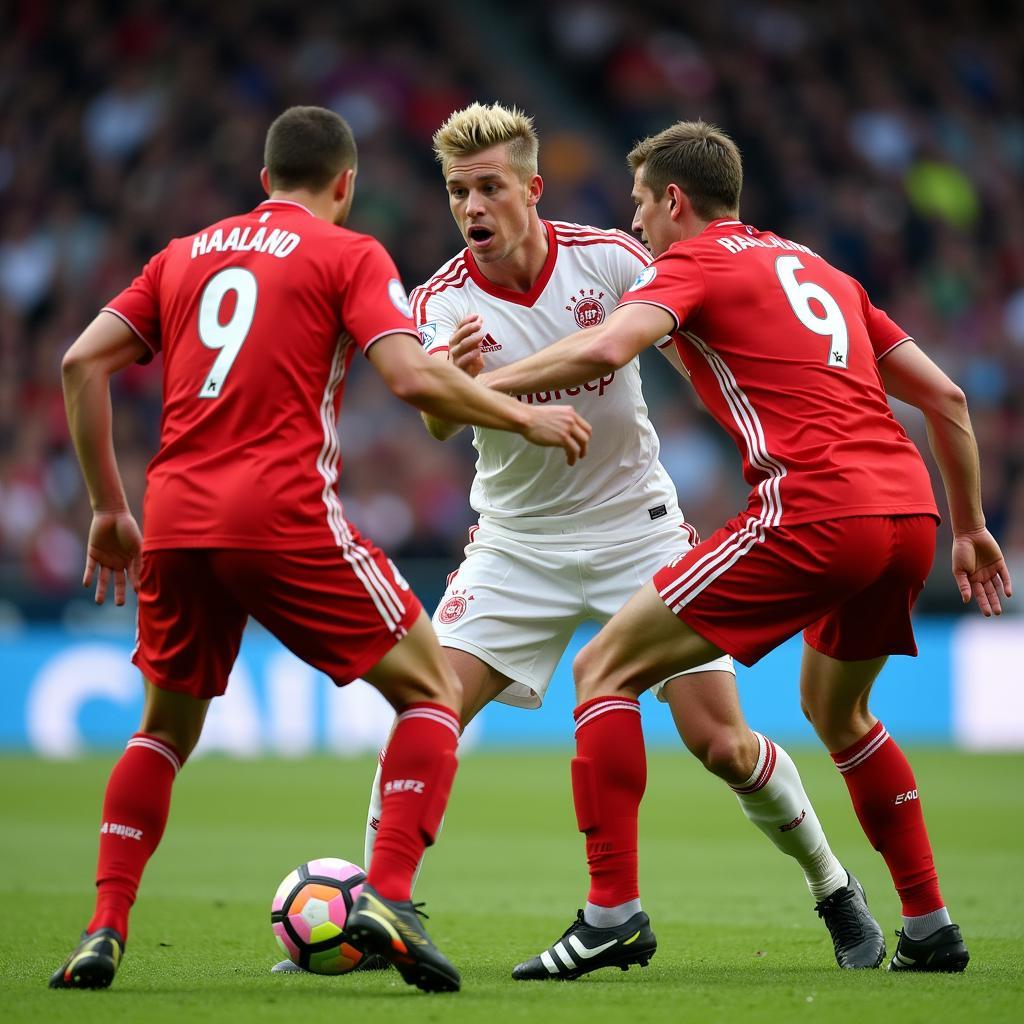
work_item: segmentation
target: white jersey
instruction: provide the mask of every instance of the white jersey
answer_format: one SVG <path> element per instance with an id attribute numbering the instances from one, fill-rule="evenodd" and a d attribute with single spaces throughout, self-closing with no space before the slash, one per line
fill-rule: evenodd
<path id="1" fill-rule="evenodd" d="M 478 458 L 469 502 L 479 515 L 491 525 L 523 533 L 581 543 L 633 538 L 652 528 L 682 521 L 672 482 L 659 460 L 659 442 L 643 398 L 638 358 L 620 369 L 582 386 L 519 396 L 522 402 L 570 404 L 594 427 L 586 457 L 570 467 L 561 449 L 536 446 L 510 431 L 477 428 L 473 432 Z M 466 248 L 411 294 L 414 313 L 425 350 L 434 356 L 447 354 L 451 335 L 465 316 L 474 312 L 482 318 L 484 337 L 482 352 L 486 369 L 494 369 L 522 359 L 579 329 L 600 324 L 651 259 L 646 249 L 628 233 L 560 222 L 544 222 L 550 246 L 543 269 L 529 293 L 515 292 L 487 281 Z"/>

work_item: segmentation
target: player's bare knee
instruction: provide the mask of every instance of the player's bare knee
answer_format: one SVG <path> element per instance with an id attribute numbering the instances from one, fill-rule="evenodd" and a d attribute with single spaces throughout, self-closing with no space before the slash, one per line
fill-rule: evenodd
<path id="1" fill-rule="evenodd" d="M 743 737 L 730 730 L 723 730 L 706 737 L 699 752 L 693 751 L 709 772 L 731 784 L 743 783 L 749 776 L 753 768 L 748 747 Z"/>
<path id="2" fill-rule="evenodd" d="M 577 700 L 581 703 L 600 695 L 597 691 L 600 680 L 600 675 L 595 669 L 595 658 L 590 644 L 587 644 L 578 652 L 573 661 L 573 675 L 575 683 Z"/>
<path id="3" fill-rule="evenodd" d="M 461 708 L 462 700 L 462 688 L 457 676 L 446 666 L 436 666 L 433 671 L 426 671 L 408 677 L 396 690 L 395 696 L 399 705 L 406 705 L 423 702 L 434 703 L 457 709 Z"/>

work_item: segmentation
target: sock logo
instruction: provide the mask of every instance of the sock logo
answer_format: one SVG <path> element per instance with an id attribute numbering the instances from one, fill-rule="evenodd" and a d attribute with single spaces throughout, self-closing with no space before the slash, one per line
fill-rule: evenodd
<path id="1" fill-rule="evenodd" d="M 100 830 L 100 834 L 108 834 L 136 840 L 141 840 L 143 834 L 142 830 L 121 824 L 104 822 L 103 823 Z"/>
<path id="2" fill-rule="evenodd" d="M 380 819 L 377 817 L 371 817 L 369 821 L 369 828 L 374 831 L 379 831 Z"/>
<path id="3" fill-rule="evenodd" d="M 388 781 L 385 785 L 383 791 L 385 795 L 407 792 L 413 792 L 419 794 L 424 792 L 425 785 L 423 781 L 411 779 L 397 779 Z"/>
<path id="4" fill-rule="evenodd" d="M 806 816 L 806 811 L 805 809 L 794 819 L 786 824 L 779 826 L 779 832 L 787 832 L 792 830 L 799 826 L 802 823 Z"/>
<path id="5" fill-rule="evenodd" d="M 898 806 L 910 801 L 919 799 L 917 788 L 900 794 L 895 797 L 894 804 Z"/>

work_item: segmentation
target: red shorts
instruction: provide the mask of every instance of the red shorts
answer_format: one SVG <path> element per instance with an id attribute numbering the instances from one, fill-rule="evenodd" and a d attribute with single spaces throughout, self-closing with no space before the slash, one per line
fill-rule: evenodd
<path id="1" fill-rule="evenodd" d="M 301 551 L 221 549 L 166 549 L 144 552 L 138 614 L 138 640 L 131 660 L 157 687 L 205 699 L 223 694 L 250 614 L 301 659 L 343 685 L 368 671 L 403 637 L 422 611 L 421 604 L 383 553 L 353 530 L 355 541 L 344 554 L 341 548 Z"/>
<path id="2" fill-rule="evenodd" d="M 841 660 L 865 660 L 892 654 L 917 655 L 910 612 L 931 567 L 935 549 L 937 521 L 932 515 L 862 516 L 763 529 L 754 517 L 742 514 L 684 555 L 659 570 L 652 582 L 669 609 L 701 635 L 748 667 L 803 628 L 805 641 L 823 654 Z"/>

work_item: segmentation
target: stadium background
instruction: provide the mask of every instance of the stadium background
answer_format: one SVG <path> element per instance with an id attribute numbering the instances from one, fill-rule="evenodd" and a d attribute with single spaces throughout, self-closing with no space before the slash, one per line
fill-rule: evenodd
<path id="1" fill-rule="evenodd" d="M 631 214 L 623 155 L 635 139 L 685 116 L 715 120 L 735 137 L 746 158 L 743 218 L 808 244 L 855 277 L 967 390 L 982 457 L 986 512 L 1019 581 L 1024 579 L 1024 22 L 1002 3 L 601 3 L 415 3 L 398 0 L 210 5 L 197 0 L 47 3 L 16 0 L 0 10 L 0 744 L 57 756 L 120 743 L 136 722 L 139 687 L 129 664 L 133 609 L 95 609 L 79 587 L 89 507 L 67 435 L 59 383 L 60 356 L 83 326 L 166 240 L 258 203 L 262 137 L 272 116 L 291 103 L 323 103 L 349 118 L 360 146 L 360 175 L 351 227 L 377 235 L 392 253 L 411 288 L 461 246 L 429 148 L 431 134 L 450 111 L 475 99 L 516 103 L 534 115 L 541 136 L 542 216 L 627 227 Z M 428 606 L 458 560 L 471 516 L 466 500 L 473 462 L 467 437 L 441 445 L 360 366 L 344 410 L 342 496 L 349 516 L 392 554 Z M 1019 596 L 998 624 L 961 610 L 946 565 L 947 527 L 919 612 L 924 657 L 892 664 L 878 696 L 887 724 L 908 738 L 982 747 L 1024 747 L 1024 623 Z M 266 637 L 251 635 L 229 697 L 212 717 L 206 747 L 242 754 L 366 750 L 377 742 L 390 716 L 365 686 L 334 695 Z M 744 489 L 731 443 L 656 363 L 646 373 L 646 390 L 666 461 L 690 520 L 706 534 L 742 505 Z M 159 430 L 159 364 L 131 369 L 114 382 L 116 441 L 128 492 L 136 511 Z M 740 678 L 750 720 L 781 736 L 809 736 L 797 707 L 794 645 Z M 477 743 L 566 742 L 572 685 L 563 665 L 548 708 L 538 714 L 488 708 L 472 738 Z M 673 736 L 666 712 L 651 707 L 644 724 L 655 741 Z M 920 418 L 900 411 L 918 445 L 927 446 Z"/>

